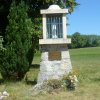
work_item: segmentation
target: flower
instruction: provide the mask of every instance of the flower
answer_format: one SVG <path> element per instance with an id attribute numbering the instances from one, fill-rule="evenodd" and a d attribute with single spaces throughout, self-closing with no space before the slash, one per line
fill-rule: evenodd
<path id="1" fill-rule="evenodd" d="M 75 74 L 73 77 L 76 83 L 77 82 L 78 82 L 77 76 Z"/>

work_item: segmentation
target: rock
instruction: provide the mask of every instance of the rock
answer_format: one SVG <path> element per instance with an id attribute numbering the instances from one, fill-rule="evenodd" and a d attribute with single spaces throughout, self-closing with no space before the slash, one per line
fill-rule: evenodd
<path id="1" fill-rule="evenodd" d="M 5 90 L 2 94 L 0 91 L 0 100 L 4 100 L 2 99 L 9 96 L 9 92 L 8 94 Z"/>
<path id="2" fill-rule="evenodd" d="M 0 96 L 0 100 L 4 100 L 2 99 L 6 96 Z"/>
<path id="3" fill-rule="evenodd" d="M 2 93 L 0 91 L 0 96 L 2 96 Z"/>
<path id="4" fill-rule="evenodd" d="M 9 92 L 8 94 L 5 90 L 3 93 L 3 96 L 9 96 Z"/>

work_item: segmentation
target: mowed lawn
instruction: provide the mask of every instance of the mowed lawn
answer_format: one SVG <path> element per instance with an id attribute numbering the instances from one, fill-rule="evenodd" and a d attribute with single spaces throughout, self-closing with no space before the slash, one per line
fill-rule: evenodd
<path id="1" fill-rule="evenodd" d="M 74 72 L 75 70 L 77 74 L 78 72 L 78 81 L 79 79 L 78 85 L 75 91 L 61 91 L 59 90 L 55 92 L 46 94 L 41 94 L 34 96 L 33 93 L 33 89 L 32 91 L 33 85 L 30 83 L 34 83 L 35 79 L 36 80 L 39 68 L 40 54 L 41 53 L 37 53 L 33 61 L 33 65 L 30 70 L 27 74 L 27 78 L 29 82 L 28 84 L 26 83 L 24 79 L 20 82 L 5 82 L 0 84 L 0 92 L 4 91 L 5 90 L 10 93 L 10 96 L 4 100 L 100 100 L 100 47 L 93 47 L 95 48 L 90 48 L 72 49 L 70 50 L 70 54 L 73 68 Z"/>

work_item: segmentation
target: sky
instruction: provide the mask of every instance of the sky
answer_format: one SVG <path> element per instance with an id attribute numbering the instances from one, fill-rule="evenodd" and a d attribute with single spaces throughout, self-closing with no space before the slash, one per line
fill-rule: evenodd
<path id="1" fill-rule="evenodd" d="M 77 1 L 80 5 L 75 8 L 73 13 L 71 14 L 66 15 L 68 16 L 68 24 L 71 24 L 67 27 L 67 31 L 68 35 L 72 35 L 73 33 L 78 32 L 82 34 L 91 34 L 100 35 L 100 0 L 76 0 L 76 3 Z"/>

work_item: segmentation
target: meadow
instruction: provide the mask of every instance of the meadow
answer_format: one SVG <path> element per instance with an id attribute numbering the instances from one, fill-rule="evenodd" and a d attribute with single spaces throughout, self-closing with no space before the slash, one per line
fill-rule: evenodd
<path id="1" fill-rule="evenodd" d="M 94 48 L 89 48 L 71 49 L 70 52 L 71 60 L 73 68 L 73 70 L 75 70 L 78 75 L 78 81 L 79 79 L 78 85 L 75 91 L 68 91 L 58 90 L 53 92 L 49 94 L 50 93 L 44 94 L 40 94 L 35 96 L 33 95 L 33 91 L 32 89 L 35 83 L 38 74 L 39 68 L 40 54 L 38 51 L 35 55 L 35 58 L 33 60 L 33 64 L 30 69 L 26 76 L 27 76 L 27 83 L 24 78 L 22 81 L 16 82 L 12 82 L 4 81 L 3 83 L 1 78 L 0 81 L 0 92 L 4 91 L 5 90 L 11 95 L 3 100 L 100 100 L 100 47 L 92 47 Z"/>

